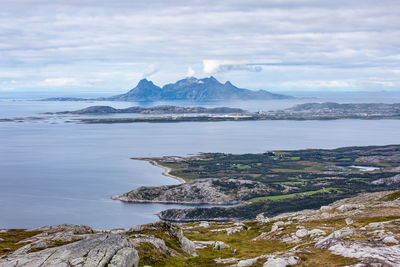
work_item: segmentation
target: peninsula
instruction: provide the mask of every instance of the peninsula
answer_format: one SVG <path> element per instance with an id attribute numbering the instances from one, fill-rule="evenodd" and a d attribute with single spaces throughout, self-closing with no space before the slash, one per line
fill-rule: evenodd
<path id="1" fill-rule="evenodd" d="M 190 209 L 172 209 L 163 211 L 158 215 L 162 220 L 183 222 L 208 220 L 212 221 L 251 220 L 261 213 L 267 216 L 273 216 L 285 212 L 290 212 L 308 208 L 314 209 L 343 198 L 355 196 L 360 193 L 371 192 L 400 188 L 400 145 L 388 146 L 347 147 L 330 150 L 313 149 L 290 151 L 272 151 L 260 154 L 245 154 L 239 155 L 219 153 L 205 153 L 190 157 L 178 157 L 144 158 L 170 169 L 169 174 L 184 179 L 184 184 L 154 187 L 145 186 L 112 198 L 127 202 L 142 202 L 196 204 L 242 204 L 231 207 L 221 207 L 205 208 L 197 207 Z"/>

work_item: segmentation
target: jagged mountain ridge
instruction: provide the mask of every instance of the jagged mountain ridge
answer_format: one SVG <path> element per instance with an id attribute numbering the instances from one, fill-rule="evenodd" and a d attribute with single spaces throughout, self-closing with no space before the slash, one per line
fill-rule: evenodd
<path id="1" fill-rule="evenodd" d="M 259 99 L 263 100 L 268 99 L 286 99 L 291 97 L 286 95 L 276 94 L 263 90 L 255 91 L 236 87 L 228 81 L 225 84 L 221 83 L 212 76 L 208 78 L 198 79 L 193 77 L 189 77 L 170 84 L 164 85 L 162 88 L 154 84 L 153 82 L 146 79 L 142 79 L 135 88 L 126 93 L 106 98 L 103 100 L 124 101 L 153 101 L 176 100 L 205 101 L 224 100 L 236 99 L 244 100 Z"/>

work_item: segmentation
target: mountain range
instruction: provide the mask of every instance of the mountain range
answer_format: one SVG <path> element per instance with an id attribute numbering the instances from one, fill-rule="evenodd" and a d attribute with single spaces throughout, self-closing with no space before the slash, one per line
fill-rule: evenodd
<path id="1" fill-rule="evenodd" d="M 255 91 L 246 89 L 239 88 L 233 85 L 228 80 L 225 84 L 221 83 L 212 76 L 208 78 L 198 79 L 193 77 L 189 77 L 178 81 L 176 83 L 164 85 L 162 88 L 156 85 L 152 82 L 146 79 L 142 79 L 135 88 L 132 89 L 127 93 L 106 98 L 107 100 L 130 101 L 152 101 L 179 100 L 202 101 L 228 100 L 233 99 L 243 100 L 260 99 L 283 99 L 290 98 L 289 96 L 278 94 L 274 94 L 264 90 Z"/>
<path id="2" fill-rule="evenodd" d="M 232 99 L 244 100 L 257 99 L 285 99 L 290 97 L 285 95 L 275 94 L 262 90 L 255 91 L 239 88 L 235 86 L 228 81 L 225 83 L 221 83 L 212 76 L 208 78 L 199 79 L 192 77 L 186 78 L 170 84 L 164 85 L 162 88 L 156 85 L 152 82 L 146 79 L 141 80 L 135 88 L 124 94 L 114 96 L 106 98 L 106 100 L 131 101 L 153 101 L 178 100 L 201 101 L 229 100 Z"/>
<path id="3" fill-rule="evenodd" d="M 117 101 L 171 101 L 180 100 L 200 102 L 203 101 L 236 100 L 258 100 L 283 99 L 294 98 L 290 96 L 280 94 L 276 94 L 263 90 L 254 91 L 248 89 L 238 88 L 228 81 L 224 83 L 221 83 L 211 75 L 211 77 L 200 79 L 194 77 L 190 77 L 180 80 L 175 83 L 167 84 L 162 87 L 157 86 L 153 82 L 146 79 L 141 79 L 137 86 L 126 93 L 113 96 L 94 99 L 81 99 L 60 97 L 56 98 L 49 98 L 44 100 L 63 101 L 96 100 Z"/>

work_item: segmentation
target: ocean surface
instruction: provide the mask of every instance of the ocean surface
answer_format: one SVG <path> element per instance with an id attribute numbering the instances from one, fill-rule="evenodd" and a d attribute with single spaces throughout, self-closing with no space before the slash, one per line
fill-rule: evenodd
<path id="1" fill-rule="evenodd" d="M 110 196 L 123 193 L 144 185 L 152 185 L 177 184 L 176 180 L 162 175 L 162 170 L 146 162 L 129 159 L 133 157 L 155 157 L 167 155 L 189 155 L 201 152 L 256 153 L 276 149 L 332 148 L 345 146 L 400 144 L 400 120 L 376 120 L 372 121 L 354 120 L 314 121 L 254 121 L 232 122 L 194 122 L 167 124 L 163 123 L 105 124 L 87 124 L 65 123 L 63 118 L 47 121 L 0 122 L 0 228 L 32 228 L 45 225 L 62 223 L 85 224 L 100 229 L 125 228 L 158 220 L 155 214 L 164 209 L 189 206 L 158 204 L 132 204 L 111 200 Z M 109 104 L 115 107 L 130 107 L 133 103 L 61 102 L 43 102 L 20 100 L 15 101 L 10 98 L 2 98 L 0 102 L 0 118 L 11 118 L 21 116 L 40 116 L 41 112 L 72 110 L 96 104 Z M 250 102 L 231 104 L 209 104 L 208 106 L 227 106 L 247 108 L 249 110 L 268 109 L 263 107 L 283 108 L 302 101 L 292 101 Z"/>

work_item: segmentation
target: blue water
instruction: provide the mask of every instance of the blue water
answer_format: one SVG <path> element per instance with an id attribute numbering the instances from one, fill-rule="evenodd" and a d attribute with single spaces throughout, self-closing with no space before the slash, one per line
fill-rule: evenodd
<path id="1" fill-rule="evenodd" d="M 162 175 L 162 170 L 146 162 L 131 160 L 130 157 L 148 157 L 168 155 L 187 155 L 202 152 L 254 153 L 277 149 L 332 148 L 344 146 L 399 144 L 400 120 L 379 120 L 373 121 L 351 120 L 337 120 L 335 121 L 257 121 L 235 122 L 196 122 L 169 124 L 136 123 L 132 124 L 79 124 L 59 122 L 55 124 L 44 122 L 4 122 L 0 124 L 0 228 L 29 228 L 52 224 L 65 223 L 84 224 L 103 229 L 127 227 L 158 220 L 154 214 L 164 209 L 185 206 L 157 204 L 133 204 L 110 200 L 110 196 L 123 193 L 143 185 L 175 184 L 177 181 Z M 32 109 L 30 102 L 18 102 L 6 101 L 7 107 L 0 101 L 0 117 L 9 117 L 14 114 L 27 114 L 33 110 L 40 112 L 49 111 L 50 106 L 34 104 Z M 85 104 L 73 102 L 65 104 L 58 103 L 57 110 L 63 110 Z M 2 116 L 6 110 L 8 116 Z"/>

